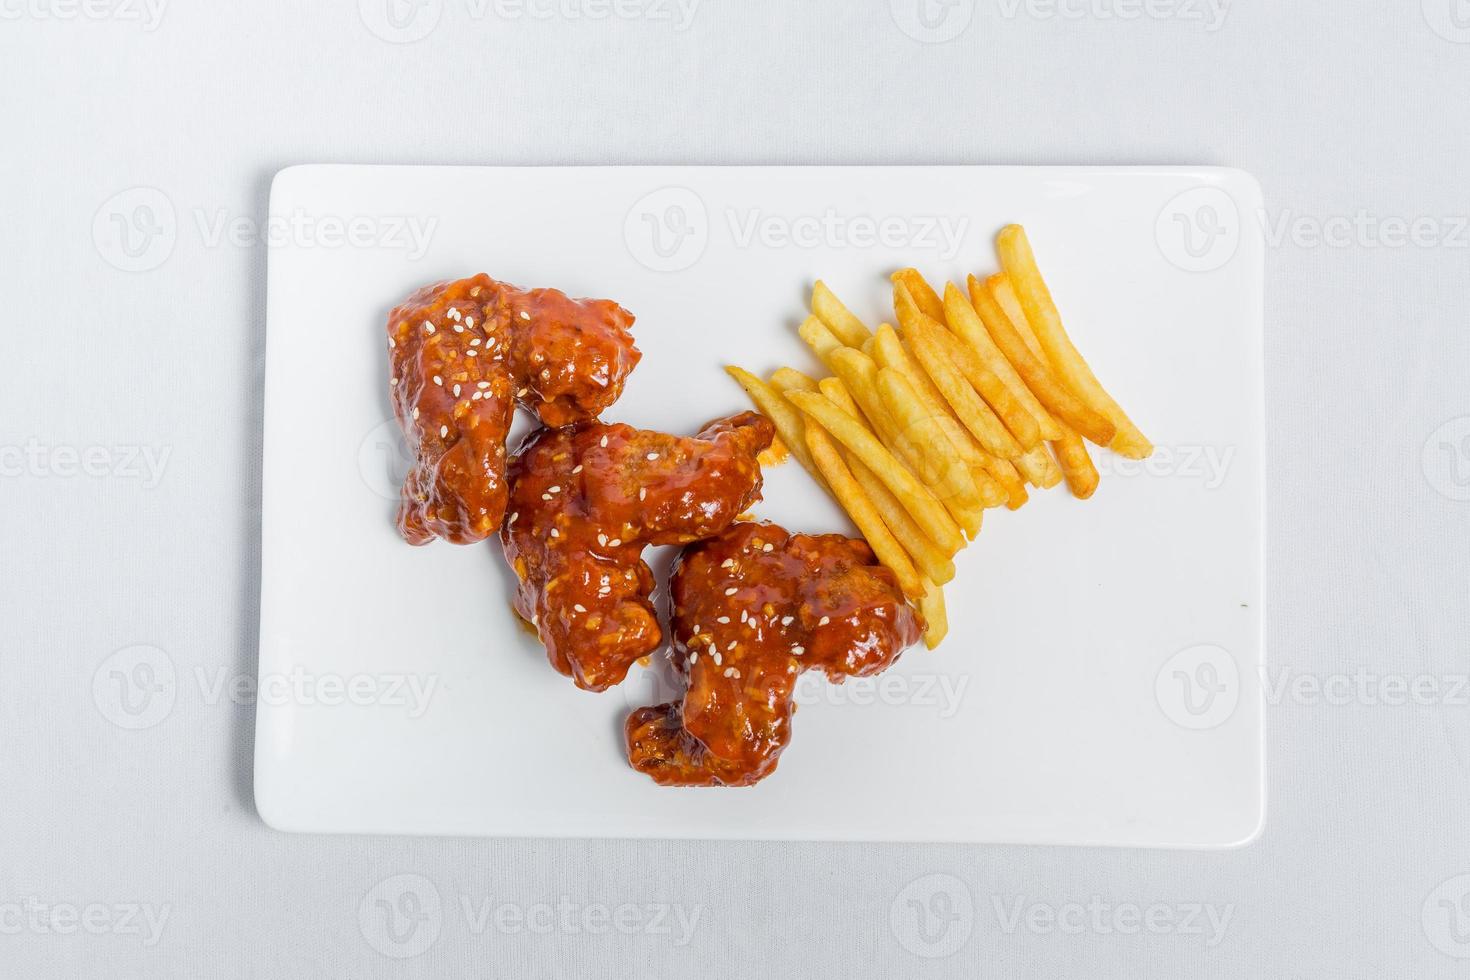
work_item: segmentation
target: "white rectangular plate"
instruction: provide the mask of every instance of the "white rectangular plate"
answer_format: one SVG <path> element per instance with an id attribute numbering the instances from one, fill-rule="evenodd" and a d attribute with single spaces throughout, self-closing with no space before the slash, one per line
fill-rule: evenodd
<path id="1" fill-rule="evenodd" d="M 1249 842 L 1262 826 L 1263 267 L 1258 184 L 1240 171 L 1180 168 L 432 168 L 309 166 L 283 170 L 272 187 L 256 796 L 264 820 L 287 831 L 420 834 L 945 841 L 1220 847 Z M 937 653 L 915 648 L 883 677 L 838 687 L 807 677 L 791 743 L 775 775 L 751 789 L 662 789 L 625 764 L 620 726 L 630 707 L 655 701 L 657 683 L 638 667 L 622 689 L 594 696 L 554 672 L 510 611 L 511 578 L 496 545 L 408 547 L 394 531 L 395 487 L 406 465 L 386 396 L 385 314 L 417 285 L 483 271 L 510 282 L 614 299 L 632 311 L 643 360 L 606 418 L 683 434 L 749 404 L 721 366 L 818 368 L 795 334 L 813 278 L 821 277 L 870 324 L 890 315 L 888 273 L 913 264 L 936 282 L 994 270 L 993 234 L 1007 222 L 1025 223 L 1073 337 L 1102 379 L 1159 447 L 1147 465 L 1096 452 L 1102 487 L 1085 503 L 1056 488 L 1017 512 L 992 511 L 947 592 L 952 634 Z M 759 515 L 800 531 L 852 531 L 845 519 L 794 463 L 769 470 Z"/>

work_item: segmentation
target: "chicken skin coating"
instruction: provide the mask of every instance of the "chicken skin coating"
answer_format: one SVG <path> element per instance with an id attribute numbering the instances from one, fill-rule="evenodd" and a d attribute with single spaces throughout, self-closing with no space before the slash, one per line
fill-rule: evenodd
<path id="1" fill-rule="evenodd" d="M 575 300 L 554 289 L 523 290 L 483 275 L 422 287 L 390 314 L 387 327 L 391 370 L 390 397 L 416 462 L 403 484 L 398 515 L 399 531 L 410 544 L 422 545 L 437 537 L 459 544 L 477 543 L 495 532 L 503 517 L 507 497 L 505 441 L 517 402 L 551 426 L 595 417 L 615 400 L 640 357 L 629 331 L 633 316 L 610 300 Z"/>
<path id="2" fill-rule="evenodd" d="M 625 730 L 629 762 L 661 785 L 741 786 L 754 784 L 774 771 L 790 736 L 795 680 L 803 670 L 821 670 L 834 681 L 880 673 L 921 636 L 922 620 L 907 603 L 892 573 L 878 564 L 865 542 L 838 535 L 793 534 L 770 523 L 737 523 L 717 537 L 689 546 L 680 556 L 670 584 L 674 666 L 687 685 L 683 701 L 636 709 L 627 720 Z"/>
<path id="3" fill-rule="evenodd" d="M 663 637 L 650 597 L 656 582 L 641 555 L 645 546 L 689 543 L 721 532 L 758 498 L 762 480 L 756 456 L 770 445 L 775 429 L 765 417 L 749 412 L 712 422 L 693 439 L 619 425 L 590 422 L 532 433 L 511 465 L 509 514 L 500 534 L 505 556 L 519 580 L 514 602 L 517 612 L 535 627 L 553 666 L 584 690 L 601 691 L 622 681 L 634 661 L 658 648 Z"/>

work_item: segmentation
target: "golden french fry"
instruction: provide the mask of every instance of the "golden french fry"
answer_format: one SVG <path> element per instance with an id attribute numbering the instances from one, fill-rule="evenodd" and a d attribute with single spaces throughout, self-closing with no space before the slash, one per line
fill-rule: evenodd
<path id="1" fill-rule="evenodd" d="M 1153 446 L 1101 384 L 1069 338 L 1048 287 L 1040 272 L 1024 229 L 1018 225 L 1009 225 L 999 233 L 997 243 L 1002 265 L 1014 286 L 1026 317 L 1038 337 L 1050 363 L 1068 387 L 1095 411 L 1106 416 L 1115 425 L 1116 431 L 1108 445 L 1121 455 L 1136 459 L 1147 458 Z"/>
<path id="2" fill-rule="evenodd" d="M 914 477 L 873 434 L 822 395 L 810 392 L 788 391 L 785 397 L 817 422 L 873 471 L 895 495 L 933 542 L 951 556 L 963 546 L 964 540 L 959 529 L 933 494 Z"/>
<path id="3" fill-rule="evenodd" d="M 889 528 L 909 553 L 918 569 L 932 580 L 941 584 L 952 580 L 955 572 L 953 562 L 935 545 L 915 522 L 900 502 L 874 473 L 849 451 L 844 451 L 844 459 L 854 477 L 863 488 Z M 863 421 L 858 408 L 839 378 L 824 378 L 820 384 L 823 394 L 857 421 Z"/>
<path id="4" fill-rule="evenodd" d="M 867 425 L 866 419 L 841 380 L 836 377 L 823 378 L 819 384 L 819 390 L 826 396 L 855 419 Z"/>
<path id="5" fill-rule="evenodd" d="M 964 425 L 988 453 L 1007 459 L 1019 456 L 1025 451 L 947 355 L 939 336 L 944 330 L 914 309 L 903 326 L 908 347 Z M 900 313 L 901 322 L 906 314 Z"/>
<path id="6" fill-rule="evenodd" d="M 895 298 L 899 286 L 903 286 L 922 313 L 941 324 L 945 324 L 945 307 L 938 294 L 915 268 L 906 268 L 894 273 L 891 278 L 895 285 Z"/>
<path id="7" fill-rule="evenodd" d="M 926 589 L 906 552 L 890 532 L 876 509 L 851 474 L 828 434 L 819 426 L 808 426 L 805 435 L 807 447 L 823 476 L 844 509 L 865 538 L 880 562 L 894 573 L 904 594 L 918 598 L 926 595 Z M 801 394 L 814 398 L 823 397 L 806 391 Z"/>
<path id="8" fill-rule="evenodd" d="M 1007 491 L 985 470 L 984 459 L 988 456 L 972 435 L 954 416 L 951 408 L 925 372 L 909 355 L 891 325 L 884 323 L 875 331 L 873 357 L 879 367 L 896 369 L 912 385 L 924 409 L 939 425 L 955 451 L 969 469 L 986 507 L 1002 506 L 1008 499 Z"/>
<path id="9" fill-rule="evenodd" d="M 1061 439 L 1052 443 L 1052 447 L 1072 494 L 1079 499 L 1088 499 L 1095 491 L 1099 483 L 1099 474 L 1089 455 L 1082 438 L 1073 430 L 1066 429 Z"/>
<path id="10" fill-rule="evenodd" d="M 896 370 L 884 367 L 877 374 L 877 388 L 883 403 L 899 429 L 904 443 L 912 447 L 922 466 L 926 484 L 944 501 L 951 501 L 960 513 L 955 516 L 968 533 L 977 532 L 985 505 L 968 469 L 953 448 L 936 419 L 924 410 L 912 385 Z"/>
<path id="11" fill-rule="evenodd" d="M 869 338 L 870 331 L 831 291 L 821 280 L 816 280 L 813 289 L 811 303 L 811 310 L 845 346 L 860 348 L 865 340 Z"/>
<path id="12" fill-rule="evenodd" d="M 999 380 L 1022 407 L 1037 423 L 1041 438 L 1051 440 L 1059 438 L 1062 432 L 1059 424 L 1041 404 L 990 337 L 969 299 L 952 282 L 945 285 L 944 301 L 947 323 L 950 329 L 979 359 L 982 364 Z"/>
<path id="13" fill-rule="evenodd" d="M 1017 510 L 1027 502 L 1029 497 L 1025 482 L 1012 461 L 986 456 L 985 470 L 1003 487 L 1007 495 L 1006 507 L 1010 510 Z"/>
<path id="14" fill-rule="evenodd" d="M 827 365 L 827 359 L 831 351 L 844 345 L 817 316 L 809 316 L 800 326 L 798 332 L 800 337 L 812 350 L 823 364 Z"/>
<path id="15" fill-rule="evenodd" d="M 944 470 L 935 467 L 892 414 L 879 392 L 877 382 L 878 368 L 871 358 L 851 348 L 843 347 L 830 352 L 829 363 L 870 423 L 872 430 L 880 439 L 936 497 L 964 531 L 971 537 L 979 531 L 980 509 L 972 509 L 956 493 L 957 488 L 943 481 Z"/>
<path id="16" fill-rule="evenodd" d="M 1039 425 L 995 374 L 988 369 L 978 355 L 954 335 L 933 321 L 923 317 L 918 329 L 928 334 L 976 391 L 980 394 L 1019 444 L 1024 451 L 1039 445 L 1042 440 Z"/>
<path id="17" fill-rule="evenodd" d="M 770 384 L 779 391 L 784 391 L 792 389 L 814 391 L 818 389 L 818 381 L 806 374 L 789 367 L 782 367 L 771 375 Z"/>
<path id="18" fill-rule="evenodd" d="M 758 377 L 736 366 L 726 366 L 726 372 L 740 384 L 760 412 L 771 420 L 788 449 L 809 472 L 818 475 L 814 463 L 808 452 L 804 436 L 805 423 L 803 417 L 772 387 Z"/>
<path id="19" fill-rule="evenodd" d="M 927 581 L 923 583 L 926 587 L 924 594 L 918 599 L 917 606 L 926 623 L 924 638 L 926 648 L 930 650 L 936 649 L 947 635 L 948 629 L 947 613 L 942 590 L 938 584 Z"/>
<path id="20" fill-rule="evenodd" d="M 1013 461 L 1014 465 L 1030 483 L 1042 489 L 1049 489 L 1061 482 L 1063 475 L 1056 462 L 1041 446 L 1037 446 Z"/>
<path id="21" fill-rule="evenodd" d="M 1117 429 L 1108 417 L 1092 409 L 1053 376 L 1050 367 L 1032 353 L 1019 332 L 1018 322 L 1013 322 L 987 287 L 971 276 L 968 283 L 973 306 L 991 338 L 1017 371 L 1039 401 L 1061 421 L 1100 445 L 1108 445 Z"/>
<path id="22" fill-rule="evenodd" d="M 1046 355 L 1032 330 L 1009 277 L 1005 272 L 999 272 L 991 275 L 986 281 L 985 285 L 1023 339 L 1032 353 L 1042 364 L 1046 364 Z"/>

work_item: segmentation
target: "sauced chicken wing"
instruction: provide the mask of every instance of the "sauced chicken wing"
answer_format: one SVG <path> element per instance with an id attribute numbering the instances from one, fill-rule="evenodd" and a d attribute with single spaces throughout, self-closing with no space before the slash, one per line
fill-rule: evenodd
<path id="1" fill-rule="evenodd" d="M 388 325 L 392 402 L 416 461 L 402 488 L 398 525 L 404 538 L 417 546 L 438 537 L 460 544 L 478 542 L 495 532 L 503 516 L 507 496 L 505 441 L 517 401 L 551 426 L 595 417 L 616 399 L 640 357 L 629 331 L 633 316 L 610 300 L 575 300 L 554 289 L 522 290 L 481 275 L 421 288 L 390 314 Z"/>
<path id="2" fill-rule="evenodd" d="M 789 740 L 795 682 L 802 670 L 823 670 L 831 680 L 880 673 L 921 636 L 921 620 L 908 605 L 892 573 L 878 565 L 866 543 L 839 535 L 794 535 L 773 524 L 738 523 L 719 536 L 690 546 L 681 556 L 670 582 L 674 665 L 688 685 L 682 702 L 635 709 L 626 722 L 626 738 L 630 764 L 663 785 L 750 785 L 770 774 Z"/>
<path id="3" fill-rule="evenodd" d="M 713 422 L 694 438 L 678 437 L 617 424 L 587 423 L 532 433 L 511 466 L 509 514 L 500 535 L 506 558 L 520 579 L 514 606 L 537 630 L 553 666 L 584 689 L 601 691 L 622 681 L 633 662 L 659 647 L 663 637 L 651 601 L 654 577 L 640 556 L 646 545 L 683 544 L 719 533 L 759 497 L 762 476 L 755 456 L 770 445 L 775 429 L 765 417 L 749 412 Z"/>

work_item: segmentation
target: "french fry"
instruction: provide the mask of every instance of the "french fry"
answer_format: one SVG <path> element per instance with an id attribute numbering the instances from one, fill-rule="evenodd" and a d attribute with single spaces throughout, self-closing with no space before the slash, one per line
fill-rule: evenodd
<path id="1" fill-rule="evenodd" d="M 900 320 L 909 319 L 903 325 L 908 346 L 962 423 L 975 437 L 987 453 L 1011 460 L 1025 451 L 949 357 L 938 337 L 944 330 L 915 309 L 910 313 L 901 311 Z"/>
<path id="2" fill-rule="evenodd" d="M 1074 431 L 1069 428 L 1064 431 L 1062 438 L 1052 443 L 1053 450 L 1072 494 L 1079 499 L 1089 499 L 1099 485 L 1099 474 L 1089 455 L 1082 438 Z"/>
<path id="3" fill-rule="evenodd" d="M 823 364 L 827 366 L 827 359 L 832 351 L 844 345 L 820 319 L 814 315 L 808 317 L 800 326 L 798 332 L 800 337 L 812 350 Z"/>
<path id="4" fill-rule="evenodd" d="M 1061 436 L 1061 426 L 1040 403 L 990 337 L 969 299 L 952 282 L 945 285 L 944 301 L 947 324 L 952 332 L 971 349 L 987 369 L 995 375 L 1022 407 L 1037 423 L 1041 438 L 1051 441 Z"/>
<path id="5" fill-rule="evenodd" d="M 957 455 L 934 417 L 925 412 L 912 385 L 896 369 L 884 368 L 877 373 L 877 388 L 882 401 L 900 430 L 902 440 L 914 448 L 925 474 L 933 474 L 925 481 L 943 501 L 952 501 L 959 512 L 956 517 L 969 534 L 978 531 L 985 507 L 969 471 Z"/>
<path id="6" fill-rule="evenodd" d="M 1056 462 L 1041 446 L 1036 446 L 1013 461 L 1014 465 L 1030 483 L 1042 489 L 1049 489 L 1061 482 L 1063 475 Z"/>
<path id="7" fill-rule="evenodd" d="M 818 389 L 818 381 L 806 374 L 789 367 L 782 367 L 771 375 L 770 384 L 779 391 L 784 391 L 792 389 L 814 391 Z"/>
<path id="8" fill-rule="evenodd" d="M 844 345 L 861 349 L 864 341 L 870 337 L 870 331 L 831 291 L 820 279 L 814 283 L 811 302 L 812 311 Z"/>
<path id="9" fill-rule="evenodd" d="M 942 429 L 951 445 L 969 469 L 986 507 L 1000 506 L 1008 500 L 1008 491 L 986 470 L 985 461 L 988 456 L 972 435 L 954 416 L 950 407 L 923 369 L 911 358 L 891 325 L 884 323 L 875 332 L 872 356 L 879 367 L 896 369 L 912 385 L 924 409 Z"/>
<path id="10" fill-rule="evenodd" d="M 1006 508 L 1013 511 L 1018 509 L 1028 501 L 1029 497 L 1025 481 L 1012 462 L 987 455 L 985 465 L 986 472 L 1003 487 L 1007 495 Z"/>
<path id="11" fill-rule="evenodd" d="M 992 409 L 1024 451 L 1038 446 L 1042 439 L 1039 425 L 995 374 L 988 369 L 978 355 L 954 335 L 933 321 L 922 317 L 914 327 L 921 333 L 928 335 Z"/>
<path id="12" fill-rule="evenodd" d="M 923 583 L 926 587 L 925 593 L 918 599 L 917 606 L 926 623 L 924 638 L 926 648 L 930 650 L 936 649 L 947 635 L 948 629 L 948 618 L 942 590 L 939 585 L 930 580 Z"/>
<path id="13" fill-rule="evenodd" d="M 1017 371 L 1039 401 L 1060 420 L 1099 445 L 1108 445 L 1117 430 L 1109 417 L 1093 410 L 1054 377 L 1049 366 L 1033 354 L 989 288 L 971 275 L 968 284 L 973 306 L 991 338 Z"/>
<path id="14" fill-rule="evenodd" d="M 942 325 L 945 321 L 945 307 L 939 296 L 933 288 L 915 268 L 906 268 L 894 273 L 890 278 L 895 285 L 895 300 L 897 296 L 898 287 L 902 286 L 908 293 L 920 311 Z"/>
<path id="15" fill-rule="evenodd" d="M 1079 499 L 1090 499 L 1099 484 L 1099 474 L 1091 459 L 1082 437 L 1070 426 L 1062 421 L 1062 437 L 1050 443 L 1051 447 L 1072 494 Z M 1046 357 L 1022 309 L 1007 276 L 1001 272 L 989 279 L 985 285 L 1009 318 L 1012 325 L 1027 347 L 1039 361 Z"/>
<path id="16" fill-rule="evenodd" d="M 933 543 L 879 478 L 860 460 L 847 451 L 843 456 L 852 474 L 862 487 L 879 512 L 885 523 L 908 552 L 921 572 L 936 583 L 943 584 L 952 580 L 955 572 L 953 562 Z M 857 407 L 838 378 L 828 378 L 821 381 L 823 394 L 855 419 L 861 420 Z"/>
<path id="17" fill-rule="evenodd" d="M 944 508 L 928 489 L 914 477 L 872 433 L 819 393 L 788 391 L 785 396 L 804 413 L 814 419 L 835 439 L 841 443 L 874 472 L 894 494 L 932 541 L 949 555 L 956 553 L 964 544 L 963 536 Z"/>
<path id="18" fill-rule="evenodd" d="M 816 475 L 818 471 L 808 451 L 804 435 L 805 423 L 801 414 L 793 409 L 782 395 L 760 378 L 736 366 L 726 366 L 726 372 L 740 384 L 760 412 L 771 420 L 788 449 L 808 471 Z"/>
<path id="19" fill-rule="evenodd" d="M 1048 287 L 1040 272 L 1024 229 L 1019 225 L 1009 225 L 1000 232 L 997 243 L 1002 265 L 1014 286 L 1024 312 L 1047 355 L 1048 360 L 1069 388 L 1095 411 L 1105 416 L 1114 424 L 1116 431 L 1108 445 L 1122 456 L 1135 459 L 1145 458 L 1153 452 L 1151 443 L 1103 387 L 1069 338 Z"/>
<path id="20" fill-rule="evenodd" d="M 829 353 L 829 363 L 858 405 L 880 439 L 936 497 L 964 531 L 971 536 L 978 532 L 983 508 L 968 505 L 974 494 L 973 480 L 968 487 L 970 496 L 966 496 L 966 489 L 942 462 L 937 467 L 894 416 L 880 394 L 877 381 L 878 369 L 872 360 L 858 351 L 844 346 Z"/>
<path id="21" fill-rule="evenodd" d="M 837 448 L 824 430 L 816 425 L 807 427 L 805 434 L 807 448 L 818 468 L 844 509 L 865 538 L 880 562 L 894 573 L 904 594 L 917 598 L 925 597 L 927 590 L 906 552 L 888 529 L 878 512 L 848 469 Z M 808 392 L 799 392 L 809 397 L 820 399 L 820 395 Z"/>

